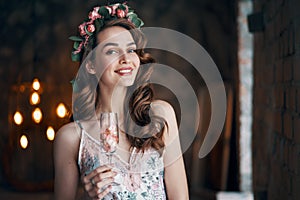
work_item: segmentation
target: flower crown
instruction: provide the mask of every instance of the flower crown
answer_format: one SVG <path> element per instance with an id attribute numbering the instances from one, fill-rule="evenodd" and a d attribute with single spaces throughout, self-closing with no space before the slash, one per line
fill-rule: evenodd
<path id="1" fill-rule="evenodd" d="M 71 55 L 72 61 L 80 61 L 83 52 L 83 48 L 85 48 L 89 42 L 91 37 L 95 37 L 95 34 L 97 34 L 105 24 L 105 22 L 115 19 L 124 18 L 134 24 L 137 29 L 144 25 L 143 21 L 137 16 L 131 8 L 124 3 L 110 4 L 112 5 L 98 7 L 94 7 L 92 11 L 89 12 L 88 18 L 82 23 L 78 26 L 79 30 L 79 36 L 72 36 L 68 38 L 73 41 L 74 41 L 73 50 Z"/>

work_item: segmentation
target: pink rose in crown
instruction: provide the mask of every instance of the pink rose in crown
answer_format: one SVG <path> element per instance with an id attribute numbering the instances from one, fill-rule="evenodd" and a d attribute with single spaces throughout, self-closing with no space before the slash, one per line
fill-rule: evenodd
<path id="1" fill-rule="evenodd" d="M 91 33 L 95 31 L 95 26 L 93 24 L 89 24 L 87 27 L 87 31 Z"/>
<path id="2" fill-rule="evenodd" d="M 117 16 L 120 18 L 124 18 L 126 15 L 125 11 L 120 9 L 117 9 Z"/>
<path id="3" fill-rule="evenodd" d="M 119 6 L 119 4 L 115 4 L 111 6 L 105 6 L 105 7 L 108 11 L 111 16 L 115 15 L 116 14 L 116 10 Z"/>
<path id="4" fill-rule="evenodd" d="M 129 10 L 128 6 L 126 5 L 124 5 L 126 9 L 125 12 L 126 16 Z"/>
<path id="5" fill-rule="evenodd" d="M 85 37 L 84 44 L 85 48 L 87 46 L 90 36 L 86 34 L 84 37 Z"/>
<path id="6" fill-rule="evenodd" d="M 101 16 L 98 12 L 100 8 L 101 7 L 96 7 L 93 9 L 94 10 L 90 12 L 88 17 L 90 18 L 88 19 L 94 20 L 100 18 L 101 18 Z"/>
<path id="7" fill-rule="evenodd" d="M 111 6 L 105 6 L 105 7 L 108 11 L 111 16 L 113 11 Z"/>
<path id="8" fill-rule="evenodd" d="M 112 14 L 110 15 L 115 15 L 116 13 L 116 11 L 120 4 L 118 2 L 116 5 L 115 3 L 112 7 Z"/>
<path id="9" fill-rule="evenodd" d="M 81 52 L 84 42 L 81 42 L 78 48 L 76 48 L 78 49 L 74 51 L 74 54 L 77 54 Z"/>
<path id="10" fill-rule="evenodd" d="M 86 35 L 86 33 L 85 29 L 86 23 L 83 23 L 78 26 L 80 35 L 82 36 Z"/>

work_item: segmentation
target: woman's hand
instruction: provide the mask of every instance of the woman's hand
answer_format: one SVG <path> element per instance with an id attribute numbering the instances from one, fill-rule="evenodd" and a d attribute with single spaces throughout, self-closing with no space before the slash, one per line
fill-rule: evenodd
<path id="1" fill-rule="evenodd" d="M 118 174 L 116 172 L 112 171 L 112 167 L 105 165 L 102 166 L 97 168 L 87 175 L 82 177 L 82 181 L 85 190 L 91 198 L 96 199 L 101 199 L 104 197 L 110 192 L 111 188 L 111 183 L 115 182 L 114 181 L 114 177 Z"/>

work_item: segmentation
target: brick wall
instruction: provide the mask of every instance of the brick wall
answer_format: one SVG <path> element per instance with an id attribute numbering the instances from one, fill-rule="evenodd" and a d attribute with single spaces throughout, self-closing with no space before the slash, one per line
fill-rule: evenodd
<path id="1" fill-rule="evenodd" d="M 254 8 L 255 12 L 263 11 L 265 15 L 265 31 L 254 33 L 254 108 L 253 112 L 254 116 L 253 127 L 253 188 L 256 199 L 268 199 L 272 200 L 293 199 L 300 199 L 300 102 L 300 19 L 300 2 L 297 0 L 266 0 L 262 1 L 254 1 Z"/>

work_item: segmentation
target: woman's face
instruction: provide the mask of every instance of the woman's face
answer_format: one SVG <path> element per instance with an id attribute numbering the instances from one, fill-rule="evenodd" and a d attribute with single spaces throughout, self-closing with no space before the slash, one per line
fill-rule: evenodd
<path id="1" fill-rule="evenodd" d="M 134 82 L 140 65 L 140 61 L 138 56 L 136 53 L 136 45 L 130 33 L 127 29 L 118 26 L 114 26 L 103 30 L 97 35 L 98 45 L 96 51 L 96 60 L 97 72 L 101 74 L 102 73 L 100 80 L 100 84 L 105 85 L 109 87 L 120 86 L 131 86 Z"/>

